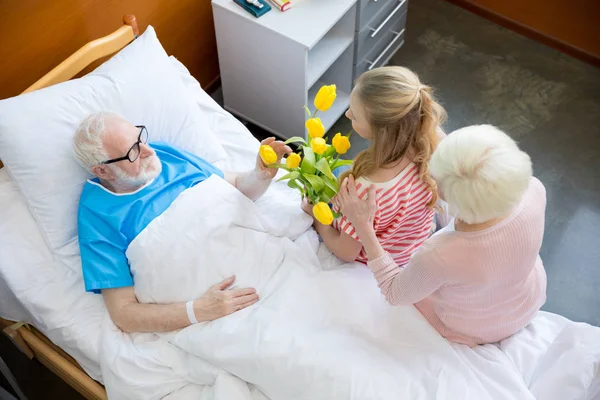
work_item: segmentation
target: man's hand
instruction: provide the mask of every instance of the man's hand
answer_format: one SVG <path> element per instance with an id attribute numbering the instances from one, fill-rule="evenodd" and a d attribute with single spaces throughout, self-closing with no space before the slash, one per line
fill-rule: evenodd
<path id="1" fill-rule="evenodd" d="M 277 155 L 278 164 L 284 155 L 292 153 L 292 149 L 283 142 L 281 141 L 276 141 L 274 137 L 270 137 L 262 141 L 260 145 L 267 145 L 271 146 Z M 278 170 L 277 168 L 271 168 L 267 167 L 262 160 L 259 155 L 257 155 L 256 168 L 257 175 L 259 179 L 264 180 L 269 180 L 273 179 L 276 175 Z"/>
<path id="2" fill-rule="evenodd" d="M 235 281 L 235 275 L 213 286 L 201 297 L 194 301 L 194 312 L 198 321 L 211 321 L 233 313 L 255 304 L 260 299 L 254 288 L 233 289 L 227 290 Z"/>
<path id="3" fill-rule="evenodd" d="M 235 187 L 247 197 L 254 201 L 264 194 L 273 179 L 276 175 L 278 170 L 277 168 L 268 168 L 263 162 L 259 155 L 257 155 L 256 166 L 253 170 L 241 173 L 229 172 L 224 172 L 225 180 Z M 280 141 L 275 141 L 275 138 L 271 137 L 262 141 L 260 145 L 270 145 L 277 155 L 279 163 L 284 155 L 292 152 L 291 148 Z"/>
<path id="4" fill-rule="evenodd" d="M 149 303 L 143 304 L 138 302 L 133 286 L 119 288 L 103 289 L 102 294 L 108 311 L 113 322 L 124 332 L 165 332 L 183 328 L 190 325 L 186 310 L 186 303 L 153 304 Z M 235 277 L 230 277 L 209 289 L 205 294 L 193 302 L 195 315 L 198 321 L 210 321 L 230 314 L 256 303 L 259 299 L 254 288 L 225 290 L 235 282 Z"/>

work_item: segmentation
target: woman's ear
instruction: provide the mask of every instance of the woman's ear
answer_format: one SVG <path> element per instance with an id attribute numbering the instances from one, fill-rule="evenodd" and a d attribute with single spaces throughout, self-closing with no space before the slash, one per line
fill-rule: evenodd
<path id="1" fill-rule="evenodd" d="M 91 172 L 99 178 L 103 180 L 107 180 L 109 181 L 114 179 L 114 174 L 113 172 L 108 166 L 104 165 L 96 165 L 91 168 Z"/>

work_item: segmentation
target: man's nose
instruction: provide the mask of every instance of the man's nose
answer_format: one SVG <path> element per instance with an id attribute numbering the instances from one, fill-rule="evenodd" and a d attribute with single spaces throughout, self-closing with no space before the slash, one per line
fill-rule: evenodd
<path id="1" fill-rule="evenodd" d="M 141 158 L 145 158 L 154 154 L 154 151 L 148 144 L 142 143 L 140 145 L 140 156 Z"/>

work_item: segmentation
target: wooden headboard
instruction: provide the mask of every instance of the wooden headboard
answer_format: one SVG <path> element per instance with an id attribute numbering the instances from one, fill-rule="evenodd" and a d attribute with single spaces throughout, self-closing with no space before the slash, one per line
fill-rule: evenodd
<path id="1" fill-rule="evenodd" d="M 149 25 L 154 26 L 158 37 L 168 54 L 177 57 L 200 82 L 207 91 L 217 82 L 219 73 L 215 34 L 210 0 L 86 0 L 19 0 L 15 1 L 0 1 L 0 99 L 16 96 L 89 41 L 107 35 L 120 27 L 123 14 L 135 14 L 141 33 Z"/>

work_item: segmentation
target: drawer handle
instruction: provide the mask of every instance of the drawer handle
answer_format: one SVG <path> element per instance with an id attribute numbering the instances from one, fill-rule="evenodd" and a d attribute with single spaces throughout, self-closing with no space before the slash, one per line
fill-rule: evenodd
<path id="1" fill-rule="evenodd" d="M 375 60 L 371 62 L 371 61 L 366 60 L 366 61 L 369 65 L 368 70 L 370 70 L 374 68 L 374 67 L 391 48 L 394 44 L 403 34 L 405 30 L 406 29 L 403 29 L 399 32 L 394 32 L 392 31 L 395 35 L 394 39 L 390 42 L 386 48 L 381 52 Z"/>
<path id="2" fill-rule="evenodd" d="M 380 25 L 376 28 L 369 28 L 372 32 L 370 36 L 372 38 L 376 36 L 379 32 L 386 24 L 386 23 L 390 21 L 395 14 L 395 13 L 399 11 L 407 0 L 401 0 L 400 2 L 395 8 Z"/>

